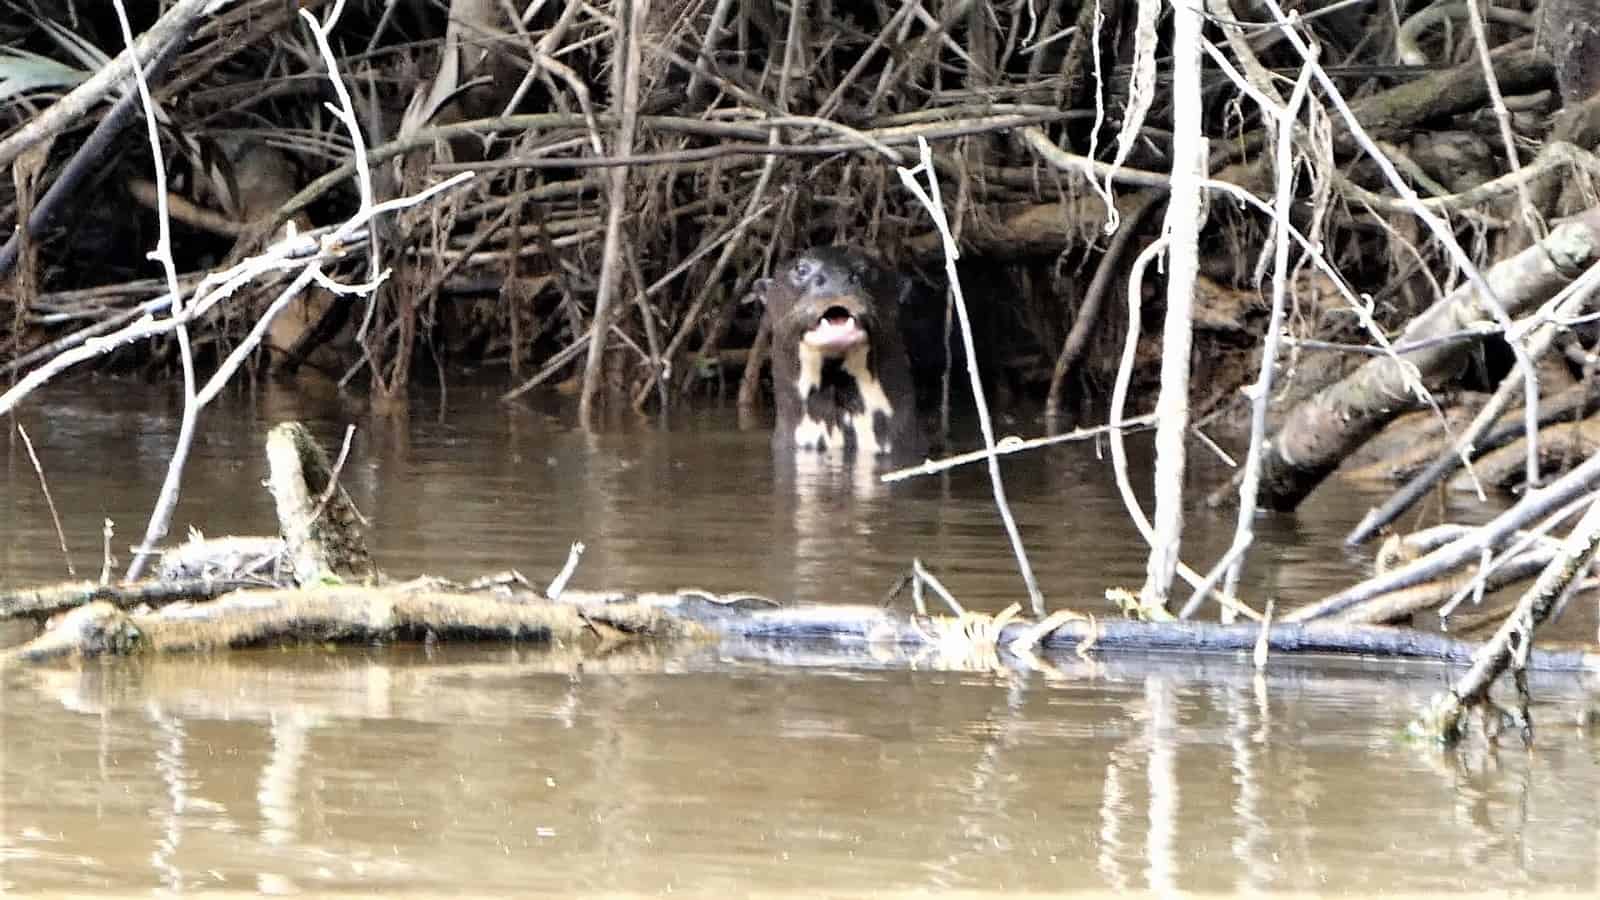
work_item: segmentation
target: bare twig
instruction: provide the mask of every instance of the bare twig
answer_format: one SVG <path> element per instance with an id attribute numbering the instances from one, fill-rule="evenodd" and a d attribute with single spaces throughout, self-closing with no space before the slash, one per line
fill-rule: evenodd
<path id="1" fill-rule="evenodd" d="M 1305 67 L 1295 85 L 1287 105 L 1264 108 L 1262 113 L 1276 117 L 1278 130 L 1275 163 L 1276 170 L 1274 252 L 1271 312 L 1263 341 L 1261 367 L 1256 383 L 1247 390 L 1252 406 L 1250 444 L 1239 486 L 1240 501 L 1234 538 L 1229 552 L 1230 562 L 1225 566 L 1224 594 L 1231 596 L 1236 592 L 1246 553 L 1252 541 L 1262 455 L 1265 451 L 1267 409 L 1271 394 L 1285 312 L 1288 280 L 1290 275 L 1288 224 L 1293 200 L 1294 163 L 1292 150 L 1295 120 L 1309 92 L 1310 69 Z M 1190 618 L 1204 600 L 1206 591 L 1204 587 L 1196 590 L 1180 612 L 1180 618 Z M 1230 621 L 1232 617 L 1225 607 L 1223 621 Z"/>
<path id="2" fill-rule="evenodd" d="M 914 591 L 915 604 L 919 614 L 926 615 L 926 606 L 921 594 L 920 587 L 925 585 L 933 590 L 946 604 L 956 616 L 965 615 L 966 611 L 941 581 L 924 567 L 919 558 L 913 558 L 913 571 L 914 583 L 917 587 Z"/>
<path id="3" fill-rule="evenodd" d="M 622 222 L 627 206 L 627 168 L 612 169 L 608 192 L 608 206 L 605 241 L 589 346 L 582 380 L 578 418 L 584 428 L 592 427 L 595 396 L 599 388 L 601 364 L 609 331 L 612 299 L 622 276 Z M 639 102 L 642 33 L 648 20 L 649 0 L 629 0 L 622 6 L 628 11 L 626 28 L 620 15 L 615 32 L 612 71 L 613 94 L 611 106 L 619 112 L 620 122 L 613 151 L 624 156 L 632 152 Z"/>
<path id="4" fill-rule="evenodd" d="M 1363 543 L 1409 508 L 1459 465 L 1470 465 L 1470 458 L 1478 441 L 1522 395 L 1524 381 L 1506 378 L 1496 389 L 1490 399 L 1446 451 L 1442 452 L 1425 468 L 1414 476 L 1379 507 L 1368 512 L 1344 540 L 1348 546 Z M 1561 302 L 1550 315 L 1557 320 L 1569 312 L 1584 307 L 1596 286 L 1600 286 L 1600 266 L 1591 266 L 1584 274 L 1561 291 L 1557 298 Z M 1552 320 L 1537 327 L 1525 340 L 1528 353 L 1535 359 L 1543 357 L 1559 332 Z"/>
<path id="5" fill-rule="evenodd" d="M 319 519 L 328 504 L 338 493 L 340 486 L 339 477 L 352 445 L 355 429 L 355 425 L 347 425 L 339 454 L 329 470 L 327 484 L 322 493 L 315 501 L 314 508 L 308 519 L 315 521 Z M 362 523 L 366 524 L 365 516 L 361 516 Z M 357 516 L 361 514 L 356 510 Z"/>
<path id="6" fill-rule="evenodd" d="M 1451 690 L 1436 707 L 1434 723 L 1430 730 L 1445 742 L 1453 742 L 1463 735 L 1462 721 L 1466 711 L 1485 702 L 1496 679 L 1509 668 L 1521 673 L 1527 667 L 1536 631 L 1574 588 L 1600 546 L 1600 498 L 1597 498 L 1564 542 L 1560 553 L 1544 570 L 1534 584 L 1522 596 L 1515 609 L 1488 643 L 1474 655 L 1473 664 L 1452 686 Z"/>
<path id="7" fill-rule="evenodd" d="M 182 370 L 184 405 L 177 442 L 144 537 L 135 553 L 128 572 L 129 581 L 138 577 L 155 541 L 165 534 L 172 511 L 176 505 L 182 472 L 193 439 L 199 407 L 195 402 L 195 374 L 192 350 L 186 325 L 179 323 L 175 329 Z M 169 292 L 173 298 L 171 313 L 174 320 L 182 316 L 183 304 L 171 247 L 170 220 L 166 210 L 167 198 L 164 158 L 159 137 L 156 112 L 142 67 L 135 57 L 134 40 L 122 0 L 113 0 L 134 73 L 145 116 L 154 165 L 158 210 L 158 240 L 155 250 L 149 255 L 163 267 Z"/>
<path id="8" fill-rule="evenodd" d="M 1056 358 L 1047 394 L 1045 412 L 1047 417 L 1059 416 L 1067 376 L 1081 356 L 1100 317 L 1100 308 L 1109 291 L 1123 255 L 1135 236 L 1145 215 L 1157 206 L 1161 193 L 1157 191 L 1146 191 L 1127 216 L 1118 216 L 1117 230 L 1101 257 L 1092 280 L 1075 312 L 1074 320 Z"/>
<path id="9" fill-rule="evenodd" d="M 102 568 L 98 582 L 103 585 L 109 584 L 112 570 L 116 564 L 112 549 L 112 539 L 114 535 L 114 522 L 109 518 L 103 519 L 102 536 L 103 545 L 102 550 Z"/>
<path id="10" fill-rule="evenodd" d="M 1138 500 L 1128 476 L 1128 465 L 1124 431 L 1135 420 L 1123 419 L 1139 339 L 1141 318 L 1141 283 L 1145 269 L 1165 248 L 1165 237 L 1158 239 L 1135 258 L 1128 275 L 1127 301 L 1129 322 L 1122 353 L 1113 386 L 1109 410 L 1108 439 L 1115 483 L 1131 519 L 1145 541 L 1152 544 L 1154 538 L 1153 529 Z M 1175 573 L 1192 587 L 1199 589 L 1207 580 L 1179 559 Z M 1222 595 L 1219 602 L 1256 622 L 1262 616 L 1228 595 Z"/>
<path id="11" fill-rule="evenodd" d="M 1466 0 L 1467 14 L 1482 67 L 1491 103 L 1499 129 L 1507 162 L 1513 176 L 1519 174 L 1522 168 L 1510 117 L 1493 68 L 1480 0 Z M 1535 241 L 1545 237 L 1544 226 L 1525 183 L 1519 181 L 1517 190 L 1522 221 Z"/>
<path id="12" fill-rule="evenodd" d="M 1290 612 L 1284 616 L 1284 622 L 1309 622 L 1336 616 L 1374 596 L 1419 583 L 1442 571 L 1447 571 L 1479 556 L 1483 549 L 1497 547 L 1529 523 L 1542 518 L 1577 497 L 1590 492 L 1600 485 L 1600 454 L 1596 454 L 1547 485 L 1527 491 L 1517 504 L 1468 534 L 1411 562 Z"/>
<path id="13" fill-rule="evenodd" d="M 45 499 L 65 562 L 69 577 L 76 577 L 75 569 L 56 507 L 40 462 L 25 427 L 19 422 L 16 426 L 35 471 Z"/>
<path id="14" fill-rule="evenodd" d="M 36 237 L 41 235 L 80 185 L 102 165 L 114 142 L 140 107 L 141 95 L 137 90 L 124 93 L 101 119 L 89 136 L 79 144 L 72 157 L 56 176 L 50 186 L 28 214 L 26 227 L 18 227 L 0 250 L 0 276 L 9 271 L 16 260 L 24 233 Z M 187 41 L 193 20 L 189 20 L 168 38 L 150 63 L 148 78 L 158 78 L 172 62 Z"/>
<path id="15" fill-rule="evenodd" d="M 1068 433 L 1029 439 L 1023 439 L 1012 436 L 1000 439 L 993 448 L 968 452 L 937 460 L 929 460 L 917 465 L 887 472 L 880 476 L 881 481 L 889 483 L 932 474 L 992 458 L 1063 443 L 1074 442 L 1095 438 L 1114 430 L 1130 431 L 1154 425 L 1155 417 L 1151 414 L 1127 419 L 1118 425 L 1107 425 L 1078 429 Z"/>
<path id="16" fill-rule="evenodd" d="M 371 291 L 373 284 L 351 287 L 335 284 L 321 274 L 321 260 L 373 217 L 388 211 L 421 202 L 431 195 L 472 177 L 463 173 L 414 197 L 373 204 L 370 184 L 363 186 L 361 209 L 321 242 L 322 252 L 305 260 L 299 276 L 280 294 L 241 344 L 235 347 L 202 390 L 195 387 L 191 358 L 185 349 L 185 403 L 178 444 L 170 461 L 157 504 L 127 573 L 129 581 L 138 577 L 153 552 L 154 544 L 166 533 L 199 412 L 213 399 L 263 337 L 273 317 L 313 280 L 340 293 Z M 160 216 L 163 235 L 156 252 L 167 270 L 171 312 L 165 320 L 143 320 L 106 338 L 85 344 L 33 372 L 0 398 L 0 410 L 63 368 L 121 343 L 174 330 L 186 349 L 186 324 L 256 274 L 285 267 L 293 240 L 282 242 L 272 252 L 244 261 L 225 273 L 204 278 L 186 305 L 171 260 L 167 235 L 168 219 L 163 208 Z M 329 77 L 338 83 L 338 68 L 321 26 L 307 11 L 301 10 L 328 65 Z M 140 78 L 155 159 L 161 160 L 152 102 Z M 360 131 L 348 96 L 339 83 L 337 91 L 342 100 L 341 117 L 353 132 Z M 158 200 L 167 195 L 158 167 Z M 352 137 L 359 156 L 362 145 L 358 133 Z M 368 174 L 364 161 L 356 169 L 364 175 Z M 128 30 L 124 16 L 125 38 Z"/>
<path id="17" fill-rule="evenodd" d="M 943 208 L 938 179 L 934 171 L 930 147 L 926 141 L 919 141 L 921 163 L 914 169 L 898 168 L 900 179 L 931 215 L 943 241 L 946 271 L 959 321 L 971 389 L 976 406 L 985 447 L 991 454 L 987 460 L 994 497 L 1030 598 L 1034 614 L 1041 618 L 1046 615 L 1044 601 L 1026 554 L 1017 525 L 1007 502 L 997 456 L 992 455 L 996 445 L 987 403 L 978 371 L 977 354 L 966 304 L 955 265 L 959 252 Z M 926 188 L 916 180 L 919 173 L 926 181 Z"/>
<path id="18" fill-rule="evenodd" d="M 1502 302 L 1455 236 L 1454 232 L 1446 222 L 1423 205 L 1416 193 L 1374 143 L 1323 67 L 1316 62 L 1313 50 L 1299 34 L 1277 0 L 1264 0 L 1280 24 L 1286 37 L 1313 72 L 1325 94 L 1344 119 L 1348 132 L 1376 164 L 1386 179 L 1445 249 L 1476 290 L 1478 301 L 1501 327 L 1509 331 L 1512 323 Z M 1521 341 L 1508 339 L 1506 343 L 1515 357 L 1519 372 L 1524 381 L 1528 427 L 1527 482 L 1530 486 L 1539 484 L 1539 463 L 1536 441 L 1537 371 Z"/>

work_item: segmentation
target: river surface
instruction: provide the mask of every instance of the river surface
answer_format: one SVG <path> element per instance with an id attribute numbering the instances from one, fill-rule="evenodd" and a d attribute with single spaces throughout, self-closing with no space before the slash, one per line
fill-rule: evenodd
<path id="1" fill-rule="evenodd" d="M 440 645 L 238 652 L 207 658 L 123 661 L 0 672 L 0 891 L 90 893 L 165 891 L 824 896 L 960 892 L 973 895 L 1110 891 L 1323 894 L 1593 892 L 1600 883 L 1600 778 L 1589 682 L 1575 676 L 1534 678 L 1537 743 L 1471 741 L 1452 752 L 1403 740 L 1404 725 L 1451 674 L 1437 665 L 1276 658 L 1262 675 L 1235 659 L 1176 655 L 1057 660 L 1048 671 L 951 672 L 804 655 L 730 656 L 707 649 L 626 649 L 603 656 L 525 646 Z M 885 488 L 817 472 L 775 472 L 763 429 L 740 429 L 731 410 L 686 414 L 666 428 L 631 418 L 592 435 L 573 429 L 565 405 L 545 400 L 508 409 L 493 402 L 496 387 L 458 387 L 418 402 L 408 420 L 378 423 L 335 397 L 308 398 L 262 384 L 204 413 L 173 527 L 213 535 L 271 531 L 261 434 L 281 419 L 302 419 L 335 451 L 348 424 L 357 428 L 342 480 L 372 524 L 371 547 L 386 572 L 463 578 L 514 568 L 541 585 L 560 568 L 573 541 L 586 543 L 575 587 L 752 591 L 794 602 L 876 603 L 915 557 L 925 561 L 969 608 L 991 612 L 1026 597 L 981 466 Z M 107 378 L 51 388 L 22 413 L 67 538 L 64 558 L 32 461 L 14 426 L 0 441 L 0 583 L 12 585 L 99 574 L 104 520 L 119 562 L 142 532 L 177 434 L 172 391 Z M 1050 605 L 1106 616 L 1105 588 L 1141 584 L 1145 555 L 1098 447 L 1081 445 L 1006 460 L 1006 490 Z M 1303 603 L 1363 576 L 1369 563 L 1340 549 L 1340 538 L 1382 492 L 1335 480 L 1294 516 L 1262 516 L 1243 594 Z M 1189 513 L 1184 558 L 1206 569 L 1230 542 L 1233 519 L 1197 508 Z M 1195 446 L 1194 482 L 1215 483 L 1226 469 Z M 0 644 L 25 641 L 32 626 L 0 622 Z M 1134 441 L 1135 468 L 1148 472 L 1148 442 Z M 1001 422 L 1002 433 L 1038 433 L 1026 420 Z M 1488 515 L 1452 499 L 1451 519 Z"/>

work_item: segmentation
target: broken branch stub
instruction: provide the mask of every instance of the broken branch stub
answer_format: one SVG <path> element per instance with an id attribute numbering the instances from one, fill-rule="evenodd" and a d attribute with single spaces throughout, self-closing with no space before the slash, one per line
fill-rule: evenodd
<path id="1" fill-rule="evenodd" d="M 286 422 L 272 428 L 265 444 L 269 470 L 268 487 L 274 501 L 285 548 L 282 565 L 288 568 L 296 584 L 312 585 L 328 578 L 364 582 L 375 581 L 378 573 L 365 545 L 361 517 L 343 488 L 335 484 L 328 458 L 306 427 L 297 422 Z"/>

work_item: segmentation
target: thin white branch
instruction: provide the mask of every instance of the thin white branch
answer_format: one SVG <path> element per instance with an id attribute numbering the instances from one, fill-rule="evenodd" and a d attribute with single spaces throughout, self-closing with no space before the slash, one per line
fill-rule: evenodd
<path id="1" fill-rule="evenodd" d="M 1163 227 L 1168 239 L 1168 271 L 1161 355 L 1160 393 L 1157 398 L 1154 479 L 1154 534 L 1141 601 L 1145 605 L 1165 608 L 1178 562 L 1182 535 L 1195 286 L 1198 276 L 1199 234 L 1205 218 L 1202 183 L 1206 175 L 1207 143 L 1202 126 L 1201 68 L 1203 15 L 1199 9 L 1181 2 L 1173 8 L 1173 117 L 1172 186 Z"/>
<path id="2" fill-rule="evenodd" d="M 1064 443 L 1080 441 L 1100 436 L 1116 428 L 1132 429 L 1148 427 L 1156 421 L 1153 413 L 1127 420 L 1119 426 L 1105 425 L 1077 429 L 1068 433 L 1029 439 L 1023 439 L 1013 436 L 1000 439 L 992 449 L 977 450 L 890 471 L 880 476 L 880 482 L 890 483 L 916 477 L 934 474 L 954 468 L 992 458 Z"/>
<path id="3" fill-rule="evenodd" d="M 338 59 L 328 43 L 327 34 L 337 22 L 342 11 L 344 0 L 338 0 L 324 22 L 320 23 L 310 11 L 301 8 L 300 14 L 310 30 L 329 73 L 329 79 L 339 101 L 339 107 L 324 104 L 345 126 L 351 140 L 351 150 L 355 167 L 361 214 L 368 212 L 374 204 L 374 193 L 365 140 L 347 88 L 338 70 Z M 382 259 L 378 231 L 369 230 L 368 278 L 375 286 L 383 280 L 385 273 L 379 271 Z M 368 292 L 366 296 L 375 297 L 374 293 Z"/>
<path id="4" fill-rule="evenodd" d="M 943 207 L 939 184 L 928 142 L 919 136 L 918 143 L 921 162 L 914 170 L 899 166 L 897 170 L 902 182 L 928 211 L 940 235 L 943 246 L 946 275 L 950 285 L 961 331 L 970 386 L 977 410 L 980 429 L 984 440 L 992 490 L 1030 599 L 1034 616 L 1042 618 L 1046 613 L 1044 601 L 1026 553 L 1016 522 L 1007 502 L 998 459 L 994 453 L 996 445 L 993 427 L 977 366 L 978 358 L 967 309 L 955 263 L 959 256 L 959 251 Z M 917 180 L 919 173 L 927 180 L 926 190 Z"/>
<path id="5" fill-rule="evenodd" d="M 965 609 L 943 583 L 922 565 L 920 558 L 913 558 L 913 573 L 914 583 L 919 586 L 924 585 L 932 589 L 946 604 L 955 616 L 962 616 L 966 614 Z M 920 591 L 914 591 L 919 614 L 926 615 L 926 601 L 920 597 Z"/>
<path id="6" fill-rule="evenodd" d="M 550 583 L 546 591 L 547 599 L 554 601 L 559 599 L 575 572 L 586 547 L 582 542 L 578 541 L 571 545 L 568 556 L 562 568 L 556 576 Z"/>
<path id="7" fill-rule="evenodd" d="M 1207 578 L 1206 586 L 1213 583 L 1217 570 L 1225 570 L 1223 593 L 1232 597 L 1236 592 L 1247 551 L 1252 542 L 1262 457 L 1266 450 L 1266 421 L 1285 312 L 1288 280 L 1290 272 L 1288 223 L 1294 198 L 1293 188 L 1294 172 L 1293 149 L 1294 126 L 1301 106 L 1308 96 L 1311 76 L 1309 67 L 1304 66 L 1286 105 L 1271 104 L 1263 107 L 1263 113 L 1274 117 L 1277 123 L 1275 214 L 1272 301 L 1269 321 L 1263 343 L 1261 367 L 1256 383 L 1248 390 L 1252 406 L 1250 442 L 1239 486 L 1240 501 L 1234 539 L 1224 559 Z M 1180 613 L 1182 619 L 1191 616 L 1205 599 L 1207 587 L 1203 586 L 1192 595 Z M 1221 615 L 1225 622 L 1233 619 L 1226 607 Z"/>
<path id="8" fill-rule="evenodd" d="M 150 132 L 156 175 L 161 234 L 156 252 L 151 255 L 163 262 L 172 299 L 170 314 L 161 321 L 149 316 L 103 339 L 91 341 L 30 373 L 16 387 L 0 396 L 0 408 L 8 409 L 39 384 L 73 364 L 103 352 L 111 346 L 170 331 L 177 333 L 184 368 L 185 402 L 178 439 L 155 508 L 126 575 L 128 580 L 139 578 L 156 544 L 165 534 L 177 499 L 187 456 L 192 444 L 199 412 L 212 400 L 260 343 L 275 316 L 312 280 L 328 281 L 321 271 L 322 261 L 337 257 L 346 239 L 378 214 L 412 205 L 474 176 L 466 172 L 409 198 L 401 198 L 381 204 L 374 203 L 364 144 L 350 98 L 339 76 L 335 57 L 316 18 L 302 10 L 326 62 L 342 107 L 333 110 L 349 129 L 356 158 L 361 194 L 360 210 L 333 232 L 322 237 L 315 254 L 299 262 L 304 268 L 293 282 L 283 290 L 209 380 L 204 389 L 197 391 L 186 326 L 261 272 L 291 268 L 290 254 L 304 245 L 292 234 L 263 254 L 243 262 L 227 272 L 205 278 L 185 305 L 171 258 L 164 172 L 153 107 L 141 70 L 135 66 Z M 133 42 L 121 0 L 114 0 L 127 42 Z M 340 293 L 369 291 L 383 276 L 379 272 L 372 285 L 338 287 Z M 329 21 L 337 17 L 338 5 Z"/>
<path id="9" fill-rule="evenodd" d="M 249 355 L 259 346 L 272 322 L 281 311 L 302 292 L 305 287 L 320 274 L 320 264 L 315 262 L 306 266 L 292 282 L 284 288 L 253 325 L 249 333 L 231 351 L 196 398 L 202 406 L 212 401 L 227 383 Z"/>
<path id="10" fill-rule="evenodd" d="M 1154 531 L 1135 494 L 1129 479 L 1124 433 L 1125 427 L 1133 421 L 1123 418 L 1138 344 L 1141 318 L 1140 285 L 1147 265 L 1166 248 L 1164 235 L 1142 251 L 1131 266 L 1128 278 L 1127 298 L 1129 325 L 1111 396 L 1109 415 L 1109 444 L 1112 460 L 1114 480 L 1131 519 L 1147 544 L 1154 542 Z M 1193 588 L 1200 588 L 1206 580 L 1179 559 L 1176 569 L 1177 575 Z M 1218 599 L 1220 603 L 1255 621 L 1260 621 L 1261 616 L 1229 595 L 1225 594 Z"/>
<path id="11" fill-rule="evenodd" d="M 196 381 L 192 350 L 186 325 L 182 321 L 183 299 L 171 250 L 171 234 L 164 157 L 161 147 L 155 107 L 141 63 L 137 58 L 132 32 L 122 0 L 112 0 L 124 40 L 133 61 L 132 67 L 146 121 L 156 185 L 158 224 L 157 248 L 148 256 L 162 266 L 173 301 L 168 315 L 177 320 L 176 331 L 183 382 L 184 407 L 181 416 L 178 438 L 144 536 L 136 549 L 127 574 L 130 580 L 138 577 L 150 555 L 150 546 L 166 534 L 168 522 L 177 502 L 183 471 L 193 440 L 200 406 L 195 402 Z"/>

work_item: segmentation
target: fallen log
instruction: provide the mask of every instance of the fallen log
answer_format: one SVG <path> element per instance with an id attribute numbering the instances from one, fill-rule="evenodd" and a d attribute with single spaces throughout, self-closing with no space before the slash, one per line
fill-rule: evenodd
<path id="1" fill-rule="evenodd" d="M 1292 411 L 1272 441 L 1262 462 L 1260 504 L 1272 510 L 1292 510 L 1352 453 L 1397 416 L 1414 408 L 1419 401 L 1414 389 L 1421 380 L 1459 366 L 1461 357 L 1474 343 L 1435 343 L 1400 355 L 1374 358 L 1340 381 L 1302 402 Z M 1600 207 L 1568 220 L 1541 241 L 1491 268 L 1484 274 L 1509 315 L 1517 315 L 1550 298 L 1600 258 Z M 1421 344 L 1432 338 L 1468 330 L 1487 317 L 1470 282 L 1455 290 L 1410 322 L 1394 343 Z M 1227 485 L 1212 494 L 1212 504 L 1228 502 L 1235 488 Z"/>
<path id="2" fill-rule="evenodd" d="M 196 653 L 257 646 L 306 643 L 367 643 L 400 639 L 530 640 L 565 643 L 597 632 L 597 623 L 617 633 L 638 633 L 679 639 L 700 634 L 691 619 L 664 616 L 648 606 L 635 603 L 602 603 L 589 610 L 574 604 L 539 602 L 500 595 L 333 585 L 328 587 L 235 592 L 204 604 L 173 604 L 148 613 L 129 613 L 109 603 L 95 602 L 72 610 L 41 635 L 0 657 L 3 662 L 41 662 L 56 659 L 151 653 Z"/>
<path id="3" fill-rule="evenodd" d="M 1425 582 L 1376 596 L 1331 618 L 1333 622 L 1352 624 L 1380 624 L 1407 620 L 1415 614 L 1444 604 L 1464 589 L 1472 586 L 1479 573 L 1476 565 Z M 1533 549 L 1519 554 L 1491 571 L 1484 578 L 1483 593 L 1491 593 L 1535 576 L 1555 557 L 1555 548 L 1541 544 Z"/>
<path id="4" fill-rule="evenodd" d="M 1519 408 L 1500 413 L 1494 423 L 1485 423 L 1486 432 L 1479 438 L 1476 431 L 1462 431 L 1453 443 L 1440 434 L 1429 434 L 1413 442 L 1410 446 L 1344 473 L 1355 477 L 1407 482 L 1392 500 L 1367 515 L 1345 540 L 1351 546 L 1364 542 L 1409 507 L 1444 476 L 1461 465 L 1459 449 L 1464 449 L 1469 459 L 1475 460 L 1524 436 L 1526 432 L 1524 411 Z M 1581 382 L 1548 397 L 1542 397 L 1536 415 L 1537 424 L 1542 427 L 1587 417 L 1600 411 L 1600 395 Z M 1502 383 L 1502 390 L 1514 388 L 1520 397 L 1521 379 L 1509 378 Z M 1414 414 L 1436 422 L 1436 416 L 1427 412 Z M 1470 441 L 1470 447 L 1460 448 L 1462 441 Z"/>
<path id="5" fill-rule="evenodd" d="M 39 637 L 0 656 L 0 665 L 86 659 L 109 655 L 203 653 L 236 648 L 308 643 L 360 644 L 409 640 L 506 640 L 566 646 L 589 640 L 606 646 L 624 640 L 766 642 L 798 646 L 874 647 L 914 651 L 917 663 L 938 668 L 984 668 L 1007 660 L 1026 664 L 1036 649 L 1053 654 L 1182 652 L 1186 654 L 1246 654 L 1254 651 L 1263 634 L 1260 626 L 1099 619 L 1058 613 L 1040 624 L 1011 615 L 924 616 L 869 606 L 807 606 L 787 608 L 750 595 L 719 596 L 693 590 L 645 594 L 569 592 L 556 602 L 531 594 L 471 594 L 422 589 L 332 586 L 310 589 L 239 591 L 206 604 L 169 606 L 153 612 L 132 614 L 99 602 L 72 611 Z M 1406 628 L 1315 623 L 1271 625 L 1264 634 L 1269 653 L 1332 654 L 1466 664 L 1482 645 Z M 1535 650 L 1529 665 L 1542 670 L 1600 672 L 1600 655 L 1583 648 Z"/>
<path id="6" fill-rule="evenodd" d="M 213 577 L 110 587 L 92 584 L 20 593 L 13 606 L 38 613 L 83 604 L 56 618 L 33 640 L 0 653 L 0 666 L 121 655 L 171 656 L 265 646 L 421 641 L 508 641 L 605 650 L 630 641 L 736 643 L 744 647 L 867 649 L 915 666 L 964 669 L 1039 665 L 1039 655 L 1122 652 L 1221 655 L 1322 654 L 1460 663 L 1472 662 L 1481 646 L 1446 635 L 1403 628 L 1337 623 L 1285 622 L 1271 626 L 1092 618 L 1061 610 L 1036 622 L 1018 615 L 1016 606 L 994 616 L 966 612 L 944 617 L 865 606 L 784 606 L 752 594 L 717 595 L 689 588 L 659 594 L 562 590 L 536 591 L 517 573 L 477 580 L 464 586 L 432 577 L 382 585 L 366 551 L 359 518 L 308 431 L 294 422 L 272 428 L 268 441 L 272 488 L 285 538 L 195 539 L 166 553 L 166 572 L 246 575 L 270 564 L 283 581 L 300 585 L 235 590 L 206 603 L 179 602 L 149 611 L 147 600 L 207 596 L 221 580 Z M 1537 650 L 1528 665 L 1556 671 L 1600 671 L 1600 655 L 1585 648 Z M 1583 483 L 1600 471 L 1599 456 L 1564 480 Z M 1452 536 L 1446 528 L 1413 537 L 1418 546 Z M 1441 553 L 1482 538 L 1482 530 L 1435 551 Z M 1560 482 L 1530 500 L 1554 502 Z M 345 581 L 341 574 L 363 576 L 360 585 Z"/>
<path id="7" fill-rule="evenodd" d="M 1474 458 L 1526 435 L 1526 416 L 1508 412 L 1511 404 L 1522 397 L 1523 385 L 1521 378 L 1507 378 L 1494 392 L 1494 396 L 1453 442 L 1440 441 L 1428 453 L 1433 458 L 1405 475 L 1407 482 L 1379 507 L 1368 512 L 1343 540 L 1348 546 L 1361 543 L 1394 520 L 1461 464 L 1462 452 Z M 1580 383 L 1539 401 L 1537 423 L 1540 429 L 1551 423 L 1589 415 L 1594 412 L 1597 399 L 1588 384 Z M 1526 350 L 1532 359 L 1539 359 L 1549 347 L 1556 328 L 1544 325 L 1535 330 Z"/>

